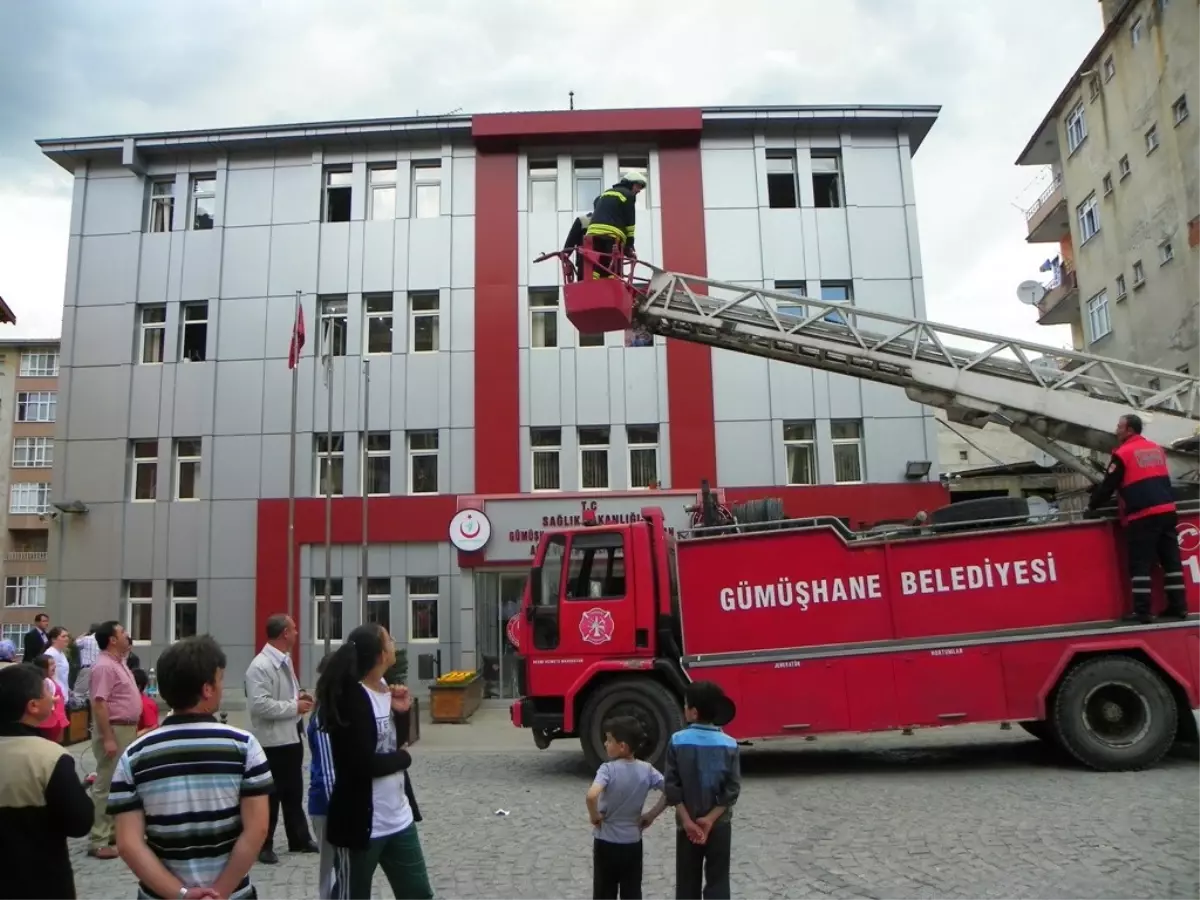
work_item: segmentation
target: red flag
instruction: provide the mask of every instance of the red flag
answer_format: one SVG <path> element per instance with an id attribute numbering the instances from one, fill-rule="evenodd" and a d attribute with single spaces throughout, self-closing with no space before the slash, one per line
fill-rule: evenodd
<path id="1" fill-rule="evenodd" d="M 293 369 L 298 363 L 300 355 L 305 343 L 305 330 L 303 312 L 303 307 L 298 307 L 296 319 L 290 344 L 289 352 L 288 365 L 289 369 Z"/>

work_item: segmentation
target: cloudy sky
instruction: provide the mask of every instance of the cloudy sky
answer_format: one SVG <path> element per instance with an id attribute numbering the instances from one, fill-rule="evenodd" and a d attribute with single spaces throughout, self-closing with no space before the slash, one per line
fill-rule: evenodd
<path id="1" fill-rule="evenodd" d="M 914 161 L 929 318 L 1069 347 L 1064 330 L 1040 328 L 1014 292 L 1055 249 L 1026 245 L 1022 207 L 1037 197 L 1036 171 L 1012 163 L 1102 27 L 1098 0 L 659 0 L 577 5 L 551 0 L 437 0 L 179 0 L 0 0 L 0 293 L 17 313 L 21 335 L 59 335 L 70 203 L 70 176 L 39 154 L 34 139 L 391 115 L 565 108 L 572 88 L 579 107 L 766 104 L 941 104 L 942 114 Z"/>

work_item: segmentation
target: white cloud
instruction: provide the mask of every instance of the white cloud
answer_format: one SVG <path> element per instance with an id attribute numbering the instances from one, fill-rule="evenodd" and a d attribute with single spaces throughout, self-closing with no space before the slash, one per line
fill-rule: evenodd
<path id="1" fill-rule="evenodd" d="M 764 103 L 942 104 L 943 114 L 914 159 L 928 312 L 936 320 L 1061 345 L 1069 340 L 1061 329 L 1038 328 L 1014 292 L 1056 248 L 1024 244 L 1024 219 L 1014 204 L 1035 173 L 1012 166 L 1013 160 L 1102 27 L 1096 0 L 1009 0 L 1003 4 L 954 0 L 789 0 L 697 0 L 581 7 L 549 0 L 398 2 L 291 0 L 210 0 L 177 5 L 135 0 L 104 3 L 66 0 L 53 4 L 0 4 L 0 33 L 19 36 L 0 63 L 0 82 L 16 88 L 0 97 L 0 293 L 18 313 L 20 334 L 56 334 L 60 323 L 70 203 L 70 177 L 39 155 L 34 138 L 425 113 L 563 108 L 572 89 L 581 108 Z"/>

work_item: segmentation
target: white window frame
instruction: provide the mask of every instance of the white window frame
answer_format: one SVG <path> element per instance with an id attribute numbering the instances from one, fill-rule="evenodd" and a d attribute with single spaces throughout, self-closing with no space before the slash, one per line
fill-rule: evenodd
<path id="1" fill-rule="evenodd" d="M 1111 316 L 1108 305 L 1107 290 L 1102 290 L 1089 298 L 1086 304 L 1089 343 L 1094 343 L 1112 333 Z"/>
<path id="2" fill-rule="evenodd" d="M 786 293 L 796 296 L 794 301 L 775 299 L 775 311 L 799 318 L 807 316 L 807 280 L 775 280 L 773 286 L 773 290 L 778 293 Z"/>
<path id="3" fill-rule="evenodd" d="M 341 497 L 345 495 L 345 437 L 343 433 L 334 432 L 332 436 L 332 444 L 327 451 L 321 449 L 328 436 L 325 432 L 314 433 L 313 449 L 314 459 L 314 497 L 325 497 L 325 492 L 322 483 L 322 469 L 328 465 L 332 473 L 333 462 L 338 460 L 341 464 L 338 470 L 339 484 L 335 484 L 331 497 Z"/>
<path id="4" fill-rule="evenodd" d="M 180 502 L 192 502 L 200 499 L 199 493 L 200 481 L 202 470 L 202 440 L 199 436 L 192 438 L 175 438 L 173 449 L 174 458 L 173 487 L 173 500 Z M 183 496 L 181 491 L 185 466 L 194 469 L 191 478 L 195 496 Z M 195 447 L 187 446 L 195 443 Z"/>
<path id="5" fill-rule="evenodd" d="M 153 643 L 153 582 L 148 580 L 131 580 L 126 582 L 125 589 L 125 628 L 133 645 L 147 645 Z M 145 606 L 149 608 L 149 622 L 150 638 L 134 638 L 135 630 L 133 626 L 134 618 L 134 609 L 139 606 Z M 136 588 L 137 596 L 134 596 Z"/>
<path id="6" fill-rule="evenodd" d="M 346 166 L 327 166 L 323 172 L 322 209 L 321 221 L 324 223 L 349 221 L 353 214 L 353 174 L 352 167 Z M 346 219 L 330 220 L 330 197 L 333 191 L 347 191 L 350 199 L 350 213 Z"/>
<path id="7" fill-rule="evenodd" d="M 865 437 L 862 419 L 841 419 L 831 421 L 831 442 L 833 446 L 834 480 L 835 484 L 864 484 L 867 478 L 865 459 Z M 856 446 L 857 450 L 857 462 L 860 477 L 856 480 L 838 480 L 837 452 L 840 447 Z M 833 436 L 836 426 L 842 424 L 853 424 L 857 429 L 857 436 L 850 438 L 841 438 Z"/>
<path id="8" fill-rule="evenodd" d="M 1085 107 L 1083 102 L 1079 101 L 1072 109 L 1065 120 L 1065 128 L 1069 153 L 1074 153 L 1088 137 Z"/>
<path id="9" fill-rule="evenodd" d="M 177 634 L 179 621 L 178 610 L 180 606 L 189 604 L 195 608 L 196 634 L 201 634 L 199 619 L 198 581 L 194 580 L 179 580 L 168 583 L 169 609 L 169 616 L 167 637 L 169 644 L 194 635 L 185 635 L 181 637 Z M 185 593 L 190 589 L 192 593 Z"/>
<path id="10" fill-rule="evenodd" d="M 586 492 L 610 490 L 612 482 L 611 463 L 611 429 L 606 426 L 579 427 L 577 432 L 578 448 L 578 475 L 580 491 Z M 605 483 L 601 485 L 585 486 L 584 481 L 585 464 L 584 466 L 585 454 L 604 453 L 604 461 Z M 584 443 L 583 436 L 589 432 L 594 432 L 598 436 L 603 432 L 604 442 Z"/>
<path id="11" fill-rule="evenodd" d="M 603 161 L 595 158 L 572 159 L 572 200 L 579 213 L 591 213 L 593 201 L 605 191 L 603 165 Z M 645 190 L 638 195 L 639 201 Z"/>
<path id="12" fill-rule="evenodd" d="M 795 150 L 768 150 L 765 154 L 765 171 L 767 194 L 766 199 L 766 208 L 782 209 L 799 208 L 802 202 L 798 176 L 797 154 Z M 771 203 L 771 185 L 773 179 L 778 180 L 790 178 L 795 205 L 781 205 L 777 206 Z"/>
<path id="13" fill-rule="evenodd" d="M 215 227 L 216 207 L 217 179 L 215 173 L 192 174 L 189 179 L 189 207 L 188 226 L 189 230 L 210 230 Z M 210 224 L 206 227 L 200 227 L 198 215 L 201 210 L 201 204 L 208 200 L 211 204 L 211 213 L 208 220 Z"/>
<path id="14" fill-rule="evenodd" d="M 1127 294 L 1127 289 L 1126 280 L 1123 273 L 1117 275 L 1115 280 L 1116 294 L 1116 298 L 1119 299 L 1124 298 Z"/>
<path id="15" fill-rule="evenodd" d="M 25 436 L 14 439 L 11 467 L 16 468 L 26 469 L 35 468 L 53 468 L 54 440 L 49 437 L 39 437 Z"/>
<path id="16" fill-rule="evenodd" d="M 19 377 L 57 377 L 59 373 L 59 353 L 55 351 L 26 351 L 21 354 L 19 373 Z"/>
<path id="17" fill-rule="evenodd" d="M 387 431 L 377 431 L 360 434 L 362 457 L 360 468 L 361 478 L 360 493 L 365 496 L 391 496 L 391 433 Z M 371 461 L 380 459 L 385 460 L 388 473 L 388 490 L 384 492 L 367 491 L 368 472 Z M 388 442 L 386 449 L 371 449 L 370 437 L 386 437 Z"/>
<path id="18" fill-rule="evenodd" d="M 395 164 L 374 166 L 368 168 L 368 196 L 369 200 L 368 219 L 376 221 L 395 220 L 398 209 L 398 169 Z M 391 194 L 391 214 L 387 216 L 386 203 L 382 204 L 383 208 L 382 213 L 380 199 Z"/>
<path id="19" fill-rule="evenodd" d="M 822 150 L 810 150 L 810 176 L 814 192 L 814 208 L 843 208 L 845 204 L 844 177 L 841 167 L 842 157 L 841 151 L 836 149 Z M 836 190 L 835 203 L 825 206 L 817 202 L 817 179 L 833 175 L 833 182 Z"/>
<path id="20" fill-rule="evenodd" d="M 6 623 L 0 624 L 0 639 L 12 640 L 19 653 L 21 652 L 23 636 L 29 629 L 30 625 L 27 623 Z"/>
<path id="21" fill-rule="evenodd" d="M 434 429 L 412 430 L 406 434 L 407 466 L 407 492 L 411 495 L 430 495 L 437 494 L 440 480 L 440 433 Z M 435 490 L 416 492 L 414 474 L 416 459 L 425 457 L 434 457 Z M 414 447 L 414 438 L 418 435 L 430 435 L 434 436 L 434 448 Z"/>
<path id="22" fill-rule="evenodd" d="M 1174 257 L 1173 249 L 1173 245 L 1171 241 L 1167 240 L 1159 243 L 1159 254 L 1160 266 L 1163 266 L 1173 261 Z"/>
<path id="23" fill-rule="evenodd" d="M 1140 42 L 1142 38 L 1144 30 L 1142 17 L 1138 16 L 1130 25 L 1130 30 L 1131 44 L 1136 47 Z"/>
<path id="24" fill-rule="evenodd" d="M 787 485 L 815 485 L 820 483 L 815 421 L 809 420 L 789 421 L 783 423 L 783 434 L 785 477 Z M 792 462 L 793 454 L 807 453 L 810 463 L 809 467 L 811 480 L 806 482 L 792 480 L 793 467 Z M 807 428 L 807 436 L 795 436 L 804 432 L 789 431 L 796 428 Z"/>
<path id="25" fill-rule="evenodd" d="M 208 301 L 193 301 L 181 304 L 177 358 L 180 363 L 197 362 L 203 362 L 207 360 L 208 329 Z M 195 360 L 190 359 L 185 353 L 186 341 L 189 328 L 202 326 L 204 330 L 204 340 L 200 358 Z"/>
<path id="26" fill-rule="evenodd" d="M 384 606 L 387 610 L 386 622 L 381 622 L 388 631 L 392 633 L 391 610 L 391 578 L 387 576 L 367 577 L 365 585 L 367 623 L 379 621 L 378 617 L 372 617 L 371 612 L 373 606 Z M 378 588 L 380 583 L 387 584 L 387 592 L 372 591 L 373 587 Z"/>
<path id="27" fill-rule="evenodd" d="M 335 624 L 333 614 L 335 608 L 342 614 L 337 636 L 331 634 L 330 643 L 338 646 L 344 642 L 347 630 L 345 616 L 346 611 L 344 603 L 344 579 L 340 577 L 329 578 L 331 625 Z M 322 607 L 325 601 L 326 579 L 314 577 L 310 579 L 313 615 L 311 632 L 314 644 L 324 644 L 322 629 L 324 623 Z"/>
<path id="28" fill-rule="evenodd" d="M 49 499 L 51 484 L 43 482 L 15 482 L 10 484 L 9 515 L 43 515 L 51 508 Z"/>
<path id="29" fill-rule="evenodd" d="M 1160 139 L 1157 130 L 1157 125 L 1155 124 L 1145 131 L 1144 137 L 1146 148 L 1146 156 L 1150 155 L 1158 149 L 1160 145 Z"/>
<path id="30" fill-rule="evenodd" d="M 650 170 L 649 156 L 626 156 L 618 158 L 618 172 L 623 173 L 633 170 L 648 174 Z M 649 206 L 652 184 L 648 183 L 635 197 L 635 206 L 639 212 Z M 603 181 L 601 176 L 601 185 L 598 194 L 604 190 Z"/>
<path id="31" fill-rule="evenodd" d="M 1092 239 L 1100 230 L 1101 226 L 1098 201 L 1094 191 L 1079 204 L 1076 211 L 1081 240 L 1080 245 Z"/>
<path id="32" fill-rule="evenodd" d="M 1114 184 L 1110 173 L 1105 173 L 1102 178 L 1102 189 L 1104 196 L 1110 195 L 1114 189 Z"/>
<path id="33" fill-rule="evenodd" d="M 141 440 L 131 440 L 129 455 L 130 477 L 129 498 L 130 502 L 139 503 L 152 503 L 158 500 L 158 439 L 143 439 Z M 151 469 L 153 488 L 151 497 L 138 497 L 139 471 L 144 468 Z M 154 455 L 139 456 L 139 449 L 143 451 L 152 450 Z"/>
<path id="34" fill-rule="evenodd" d="M 324 356 L 345 357 L 348 352 L 348 303 L 346 295 L 330 295 L 318 297 L 318 308 L 320 324 L 320 340 L 319 355 Z"/>
<path id="35" fill-rule="evenodd" d="M 849 308 L 854 306 L 854 290 L 852 281 L 827 280 L 820 283 L 820 299 L 827 303 L 835 303 Z M 821 321 L 842 325 L 848 324 L 847 318 L 835 311 L 827 311 Z M 844 297 L 826 297 L 827 292 L 835 290 L 844 293 Z"/>
<path id="36" fill-rule="evenodd" d="M 413 161 L 412 166 L 412 199 L 411 218 L 429 219 L 441 217 L 442 191 L 442 160 L 428 160 L 426 161 Z"/>
<path id="37" fill-rule="evenodd" d="M 528 189 L 529 193 L 528 212 L 533 213 L 548 213 L 555 214 L 557 210 L 557 190 L 558 174 L 557 161 L 553 159 L 531 159 L 528 164 Z M 542 194 L 536 187 L 549 185 L 549 192 L 550 207 L 546 208 L 536 203 L 535 199 Z"/>
<path id="38" fill-rule="evenodd" d="M 363 302 L 363 355 L 390 355 L 394 349 L 395 327 L 395 296 L 391 293 L 374 293 L 364 295 Z M 371 350 L 371 334 L 373 321 L 386 324 L 388 335 L 387 350 Z M 382 308 L 386 300 L 386 309 Z M 371 308 L 373 304 L 377 305 L 375 309 Z"/>
<path id="39" fill-rule="evenodd" d="M 530 320 L 530 348 L 535 349 L 557 349 L 560 345 L 560 324 L 559 315 L 561 308 L 560 291 L 556 288 L 531 288 L 527 291 Z M 547 330 L 541 319 L 550 317 L 553 322 L 553 342 L 546 343 Z M 537 343 L 539 333 L 542 343 Z"/>
<path id="40" fill-rule="evenodd" d="M 408 642 L 418 644 L 436 644 L 441 643 L 440 632 L 441 623 L 440 606 L 440 576 L 411 576 L 405 579 L 406 601 L 408 616 Z M 426 603 L 432 601 L 435 611 L 435 617 L 436 635 L 429 637 L 417 637 L 415 625 L 417 618 L 415 608 L 417 600 Z M 426 590 L 414 591 L 414 582 L 426 582 L 432 580 L 437 582 L 437 593 L 427 592 L 428 585 L 415 585 Z"/>
<path id="41" fill-rule="evenodd" d="M 1145 278 L 1144 265 L 1141 260 L 1135 260 L 1132 266 L 1133 284 L 1135 289 L 1145 284 Z"/>
<path id="42" fill-rule="evenodd" d="M 5 579 L 3 607 L 7 609 L 32 608 L 44 608 L 46 604 L 46 575 L 9 575 Z"/>
<path id="43" fill-rule="evenodd" d="M 562 427 L 532 427 L 530 431 L 531 466 L 530 473 L 530 484 L 531 492 L 538 493 L 556 493 L 562 491 Z M 538 459 L 541 455 L 553 457 L 553 468 L 557 475 L 557 487 L 538 487 L 537 474 L 539 470 Z M 534 435 L 544 435 L 549 438 L 554 436 L 557 431 L 557 443 L 535 444 Z"/>
<path id="44" fill-rule="evenodd" d="M 166 307 L 163 303 L 138 306 L 138 360 L 140 365 L 163 365 L 165 358 Z M 158 359 L 148 358 L 154 354 L 148 352 L 154 344 L 148 343 L 153 339 L 157 339 Z"/>
<path id="45" fill-rule="evenodd" d="M 440 351 L 441 336 L 440 319 L 440 292 L 431 291 L 429 292 L 413 292 L 408 295 L 409 321 L 409 352 L 416 354 L 436 353 Z M 433 320 L 433 334 L 432 347 L 418 348 L 417 341 L 418 322 L 425 319 Z"/>
<path id="46" fill-rule="evenodd" d="M 627 478 L 630 490 L 649 490 L 661 484 L 660 452 L 660 427 L 657 423 L 647 425 L 626 425 L 627 451 Z M 635 454 L 652 454 L 654 478 L 646 484 L 636 484 L 634 477 L 635 467 L 634 460 Z M 652 441 L 645 439 L 652 437 Z"/>
<path id="47" fill-rule="evenodd" d="M 57 391 L 18 391 L 16 398 L 16 416 L 14 421 L 24 423 L 54 423 L 56 419 Z"/>
<path id="48" fill-rule="evenodd" d="M 1172 110 L 1174 125 L 1178 126 L 1188 119 L 1189 113 L 1186 94 L 1181 94 L 1172 105 Z"/>
<path id="49" fill-rule="evenodd" d="M 1119 178 L 1121 181 L 1130 176 L 1132 170 L 1128 155 L 1124 155 L 1118 160 Z"/>
<path id="50" fill-rule="evenodd" d="M 147 217 L 145 231 L 149 233 L 169 233 L 173 227 L 173 220 L 175 177 L 161 178 L 152 179 L 150 183 L 147 208 Z"/>
<path id="51" fill-rule="evenodd" d="M 1103 60 L 1103 73 L 1105 82 L 1109 81 L 1116 75 L 1116 69 L 1113 56 L 1111 54 Z"/>

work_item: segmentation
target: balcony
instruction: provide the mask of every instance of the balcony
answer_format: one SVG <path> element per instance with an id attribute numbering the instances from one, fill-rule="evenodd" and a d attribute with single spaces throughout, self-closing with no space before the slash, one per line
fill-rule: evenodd
<path id="1" fill-rule="evenodd" d="M 10 562 L 46 562 L 48 558 L 48 551 L 10 551 L 5 554 L 5 561 Z"/>
<path id="2" fill-rule="evenodd" d="M 1065 261 L 1056 268 L 1053 278 L 1044 284 L 1046 292 L 1037 305 L 1039 315 L 1038 325 L 1057 325 L 1077 323 L 1080 318 L 1078 295 L 1077 275 L 1070 261 Z"/>
<path id="3" fill-rule="evenodd" d="M 1058 242 L 1069 236 L 1069 214 L 1061 175 L 1056 175 L 1051 183 L 1037 200 L 1025 213 L 1027 222 L 1027 242 L 1034 243 Z"/>

